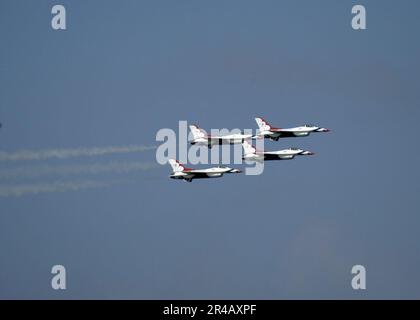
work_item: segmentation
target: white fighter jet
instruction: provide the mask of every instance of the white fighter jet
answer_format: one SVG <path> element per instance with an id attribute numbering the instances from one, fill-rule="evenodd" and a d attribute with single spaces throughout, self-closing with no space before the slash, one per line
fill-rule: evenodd
<path id="1" fill-rule="evenodd" d="M 320 127 L 314 125 L 310 125 L 310 124 L 292 128 L 278 128 L 272 127 L 265 119 L 258 117 L 255 119 L 259 128 L 259 133 L 256 135 L 261 138 L 268 138 L 272 140 L 278 141 L 279 138 L 294 137 L 300 137 L 307 136 L 313 132 L 329 132 L 330 130 L 326 128 Z"/>
<path id="2" fill-rule="evenodd" d="M 296 148 L 290 148 L 282 150 L 276 151 L 259 151 L 247 141 L 242 144 L 244 151 L 243 160 L 247 160 L 259 162 L 270 160 L 288 160 L 292 159 L 296 156 L 302 156 L 313 155 L 315 153 Z"/>
<path id="3" fill-rule="evenodd" d="M 239 144 L 246 140 L 244 139 L 249 139 L 253 137 L 251 134 L 233 134 L 220 136 L 216 136 L 208 135 L 204 130 L 200 128 L 196 125 L 189 125 L 190 129 L 193 135 L 193 140 L 189 142 L 193 145 L 198 144 L 196 145 L 201 145 L 206 146 L 210 149 L 213 145 L 232 144 Z"/>
<path id="4" fill-rule="evenodd" d="M 226 173 L 241 173 L 241 170 L 229 168 L 230 167 L 221 166 L 204 169 L 197 169 L 197 170 L 184 167 L 184 166 L 174 159 L 169 159 L 169 163 L 171 166 L 173 171 L 170 176 L 170 178 L 175 179 L 182 179 L 191 183 L 193 179 L 212 178 L 217 178 L 222 177 Z"/>

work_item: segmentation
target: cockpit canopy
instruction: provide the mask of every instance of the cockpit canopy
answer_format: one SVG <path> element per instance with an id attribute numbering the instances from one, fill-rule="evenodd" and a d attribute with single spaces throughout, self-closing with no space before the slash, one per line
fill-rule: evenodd
<path id="1" fill-rule="evenodd" d="M 311 124 L 305 124 L 304 127 L 315 127 L 315 125 Z"/>

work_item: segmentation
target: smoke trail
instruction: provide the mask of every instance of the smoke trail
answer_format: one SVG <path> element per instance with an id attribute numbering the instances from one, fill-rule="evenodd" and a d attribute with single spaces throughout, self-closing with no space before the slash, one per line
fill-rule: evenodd
<path id="1" fill-rule="evenodd" d="M 88 164 L 70 165 L 58 165 L 54 166 L 50 165 L 34 166 L 30 166 L 6 169 L 4 170 L 0 170 L 0 179 L 27 178 L 34 178 L 49 175 L 67 175 L 88 174 L 113 173 L 127 173 L 137 171 L 145 171 L 159 167 L 158 163 L 135 161 L 137 162 L 121 162 L 99 163 Z"/>
<path id="2" fill-rule="evenodd" d="M 157 148 L 155 146 L 128 145 L 130 146 L 116 146 L 100 147 L 86 148 L 64 149 L 53 149 L 34 151 L 27 150 L 23 150 L 15 152 L 0 152 L 0 161 L 11 161 L 34 160 L 41 160 L 53 158 L 63 159 L 75 157 L 88 156 L 93 156 L 109 154 L 127 153 L 144 151 L 151 150 Z"/>
<path id="3" fill-rule="evenodd" d="M 60 181 L 49 183 L 24 184 L 16 185 L 0 185 L 0 197 L 18 197 L 29 194 L 49 193 L 58 192 L 72 191 L 76 191 L 84 189 L 91 189 L 96 188 L 107 187 L 113 185 L 117 183 L 121 183 L 121 181 L 105 182 L 89 180 L 80 181 L 60 182 Z"/>

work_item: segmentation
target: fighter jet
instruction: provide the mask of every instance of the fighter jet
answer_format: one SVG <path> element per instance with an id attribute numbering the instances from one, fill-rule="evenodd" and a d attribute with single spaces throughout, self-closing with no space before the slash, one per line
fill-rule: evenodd
<path id="1" fill-rule="evenodd" d="M 294 137 L 303 137 L 308 135 L 313 132 L 329 132 L 329 129 L 309 124 L 297 127 L 291 128 L 278 128 L 272 127 L 265 119 L 258 117 L 255 119 L 259 128 L 259 133 L 256 135 L 261 138 L 268 138 L 272 140 L 278 141 L 279 138 Z"/>
<path id="2" fill-rule="evenodd" d="M 241 173 L 241 170 L 231 168 L 223 166 L 214 167 L 206 169 L 200 169 L 196 170 L 185 167 L 176 160 L 174 159 L 169 159 L 169 163 L 171 166 L 173 171 L 170 176 L 170 178 L 175 179 L 182 179 L 188 182 L 192 182 L 193 179 L 212 178 L 217 178 L 222 177 L 226 173 Z"/>
<path id="3" fill-rule="evenodd" d="M 290 160 L 299 155 L 305 156 L 310 155 L 314 155 L 314 152 L 307 151 L 297 148 L 290 148 L 282 150 L 276 151 L 269 151 L 267 152 L 255 150 L 257 149 L 245 140 L 242 145 L 244 150 L 243 160 L 247 160 L 259 162 L 270 160 Z"/>
<path id="4" fill-rule="evenodd" d="M 234 134 L 219 136 L 212 136 L 207 134 L 204 130 L 200 128 L 196 125 L 189 125 L 190 129 L 193 135 L 193 140 L 189 142 L 193 145 L 198 144 L 196 145 L 201 145 L 206 146 L 210 149 L 213 145 L 230 144 L 238 144 L 242 143 L 245 139 L 249 139 L 253 137 L 251 134 Z"/>

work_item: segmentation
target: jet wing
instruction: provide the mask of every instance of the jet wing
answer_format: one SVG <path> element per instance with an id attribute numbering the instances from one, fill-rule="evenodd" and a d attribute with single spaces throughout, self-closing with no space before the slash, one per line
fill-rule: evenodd
<path id="1" fill-rule="evenodd" d="M 281 132 L 289 129 L 274 128 L 270 128 L 269 131 L 274 132 Z"/>
<path id="2" fill-rule="evenodd" d="M 265 152 L 259 153 L 263 155 L 265 160 L 283 160 L 293 159 L 295 155 L 296 154 L 290 153 L 286 153 L 279 151 L 268 151 L 270 152 Z"/>
<path id="3" fill-rule="evenodd" d="M 266 152 L 268 153 L 263 153 L 264 157 L 264 160 L 286 160 L 293 159 L 294 157 L 294 155 L 288 154 L 281 154 L 274 152 Z"/>
<path id="4" fill-rule="evenodd" d="M 192 175 L 194 179 L 195 178 L 200 178 L 215 177 L 219 177 L 223 175 L 223 172 L 213 172 L 205 170 L 192 170 L 188 172 L 188 175 Z"/>
<path id="5" fill-rule="evenodd" d="M 297 131 L 293 129 L 278 129 L 278 131 L 274 131 L 270 130 L 274 133 L 273 134 L 280 136 L 278 137 L 294 137 L 307 136 L 309 135 L 311 131 Z"/>
<path id="6" fill-rule="evenodd" d="M 271 151 L 269 152 L 258 152 L 258 153 L 266 155 L 279 155 L 279 152 L 277 151 Z"/>
<path id="7" fill-rule="evenodd" d="M 223 141 L 221 140 L 226 141 L 239 140 L 253 137 L 250 134 L 248 138 L 248 136 L 243 137 L 233 136 L 208 136 L 208 139 L 210 140 Z"/>
<path id="8" fill-rule="evenodd" d="M 226 136 L 208 136 L 207 138 L 210 144 L 237 144 L 241 143 L 246 139 L 251 139 L 252 137 L 252 135 L 242 135 L 244 136 L 238 135 L 228 135 Z"/>
<path id="9" fill-rule="evenodd" d="M 206 174 L 210 172 L 206 169 L 195 169 L 197 170 L 191 170 L 187 172 L 190 174 Z"/>
<path id="10" fill-rule="evenodd" d="M 201 175 L 205 175 L 210 177 L 214 177 L 221 176 L 225 173 L 238 173 L 241 171 L 237 169 L 235 169 L 220 167 L 221 168 L 217 168 L 201 169 L 191 170 L 186 173 L 190 174 Z"/>
<path id="11" fill-rule="evenodd" d="M 208 135 L 206 138 L 210 140 L 218 140 L 224 138 L 221 136 Z"/>
<path id="12" fill-rule="evenodd" d="M 280 129 L 277 129 L 277 132 L 291 133 L 298 134 L 307 134 L 313 131 L 312 129 L 309 130 L 305 128 L 284 128 Z"/>

